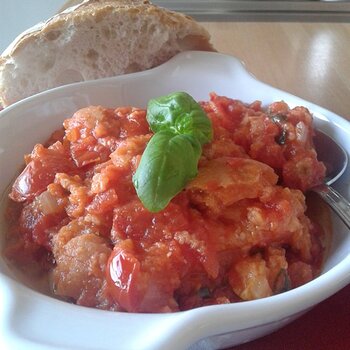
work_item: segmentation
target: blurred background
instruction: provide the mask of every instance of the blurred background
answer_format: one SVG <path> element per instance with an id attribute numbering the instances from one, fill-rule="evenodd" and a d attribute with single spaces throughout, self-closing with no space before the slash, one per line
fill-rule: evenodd
<path id="1" fill-rule="evenodd" d="M 350 22 L 350 0 L 272 0 L 268 1 L 262 0 L 215 0 L 211 1 L 203 0 L 167 0 L 161 1 L 153 0 L 152 3 L 188 14 L 201 21 L 295 21 L 299 22 L 306 21 L 333 22 Z M 82 1 L 79 0 L 0 0 L 0 52 L 2 52 L 19 33 L 39 22 L 46 19 L 69 5 L 74 5 Z"/>
<path id="2" fill-rule="evenodd" d="M 216 0 L 212 1 L 200 0 L 171 0 L 169 1 L 152 1 L 159 5 L 183 12 L 193 16 L 198 20 L 238 20 L 245 21 L 249 20 L 276 21 L 286 20 L 305 21 L 350 21 L 350 1 L 328 0 L 272 0 L 268 1 L 260 0 L 245 0 L 241 1 L 235 0 Z"/>

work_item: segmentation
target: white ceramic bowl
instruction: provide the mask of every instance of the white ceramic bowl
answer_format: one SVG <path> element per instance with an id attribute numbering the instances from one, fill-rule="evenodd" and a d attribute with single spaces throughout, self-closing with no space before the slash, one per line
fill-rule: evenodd
<path id="1" fill-rule="evenodd" d="M 210 349 L 227 347 L 254 339 L 282 327 L 316 304 L 335 293 L 350 282 L 350 233 L 338 219 L 334 218 L 334 241 L 322 275 L 305 285 L 282 294 L 263 299 L 227 305 L 210 306 L 171 314 L 131 314 L 96 310 L 69 304 L 40 294 L 16 282 L 4 261 L 0 259 L 0 349 L 151 349 Z M 247 102 L 257 99 L 266 104 L 283 99 L 292 106 L 304 105 L 314 113 L 316 125 L 338 141 L 350 153 L 350 123 L 329 111 L 258 81 L 248 73 L 237 59 L 216 53 L 187 52 L 178 55 L 165 64 L 149 71 L 96 81 L 75 84 L 48 91 L 14 104 L 0 113 L 0 193 L 4 193 L 23 161 L 23 154 L 30 152 L 35 143 L 44 141 L 50 133 L 61 125 L 62 121 L 79 108 L 93 104 L 115 107 L 125 105 L 145 107 L 150 98 L 176 91 L 186 91 L 199 100 L 207 100 L 211 91 Z M 350 198 L 349 180 L 350 174 L 349 168 L 335 186 L 345 197 Z M 4 221 L 1 217 L 0 238 L 4 235 Z"/>

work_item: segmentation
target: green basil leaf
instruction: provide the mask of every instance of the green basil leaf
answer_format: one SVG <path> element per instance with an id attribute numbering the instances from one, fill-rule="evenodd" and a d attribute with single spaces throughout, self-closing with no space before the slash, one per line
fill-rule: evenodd
<path id="1" fill-rule="evenodd" d="M 183 92 L 179 92 L 148 101 L 147 120 L 154 135 L 149 142 L 142 156 L 137 170 L 133 177 L 133 182 L 138 196 L 145 207 L 152 212 L 156 212 L 165 208 L 173 197 L 177 194 L 186 186 L 188 182 L 196 176 L 198 171 L 198 162 L 202 152 L 202 145 L 212 140 L 212 126 L 210 120 L 197 102 L 189 95 Z"/>
<path id="2" fill-rule="evenodd" d="M 198 140 L 190 135 L 178 135 L 170 131 L 158 131 L 150 140 L 143 154 L 139 165 L 136 172 L 133 177 L 133 182 L 138 196 L 145 207 L 152 212 L 156 212 L 165 208 L 173 197 L 181 191 L 189 181 L 197 175 L 197 169 L 198 163 L 201 153 L 201 146 Z"/>
<path id="3" fill-rule="evenodd" d="M 212 140 L 212 128 L 211 121 L 198 103 L 188 94 L 184 92 L 176 92 L 176 93 L 150 100 L 148 104 L 147 113 L 147 120 L 152 131 L 156 133 L 163 130 L 170 131 L 176 134 L 187 134 L 196 138 L 202 145 Z"/>

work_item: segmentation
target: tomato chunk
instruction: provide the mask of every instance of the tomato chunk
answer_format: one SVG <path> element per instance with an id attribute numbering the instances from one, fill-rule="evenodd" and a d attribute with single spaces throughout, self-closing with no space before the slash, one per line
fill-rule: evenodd
<path id="1" fill-rule="evenodd" d="M 75 168 L 73 163 L 64 152 L 63 148 L 46 148 L 40 144 L 35 146 L 35 147 L 30 157 L 31 159 L 23 171 L 18 177 L 14 183 L 10 194 L 10 198 L 17 202 L 21 202 L 33 200 L 37 196 L 44 191 L 49 184 L 53 182 L 56 173 L 66 173 L 72 172 Z"/>
<path id="2" fill-rule="evenodd" d="M 138 281 L 140 274 L 140 262 L 135 257 L 130 250 L 115 246 L 115 247 L 107 263 L 106 277 L 110 292 L 114 300 L 118 302 L 125 310 L 132 312 L 138 311 L 138 307 L 141 297 L 138 288 Z"/>

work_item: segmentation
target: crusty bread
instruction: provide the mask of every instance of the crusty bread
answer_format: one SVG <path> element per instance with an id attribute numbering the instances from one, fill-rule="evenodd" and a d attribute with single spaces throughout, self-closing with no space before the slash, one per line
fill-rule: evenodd
<path id="1" fill-rule="evenodd" d="M 186 50 L 204 50 L 213 51 L 208 32 L 190 17 L 158 7 L 147 1 L 137 0 L 87 0 L 80 4 L 66 10 L 18 37 L 0 57 L 0 102 L 4 107 L 33 94 L 58 86 L 78 81 L 90 80 L 144 70 L 161 64 L 179 52 Z"/>

